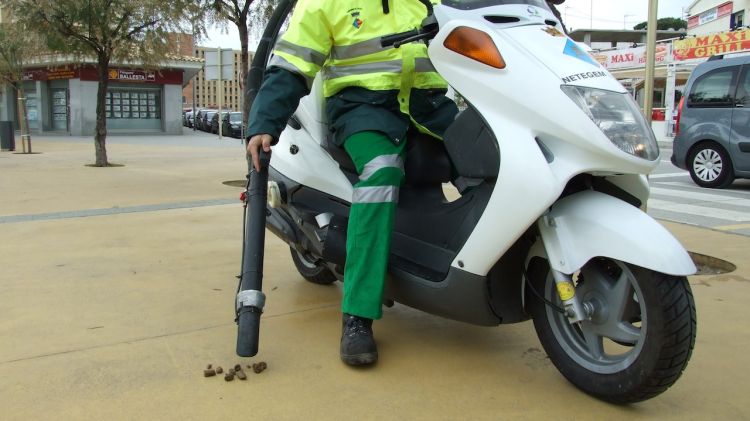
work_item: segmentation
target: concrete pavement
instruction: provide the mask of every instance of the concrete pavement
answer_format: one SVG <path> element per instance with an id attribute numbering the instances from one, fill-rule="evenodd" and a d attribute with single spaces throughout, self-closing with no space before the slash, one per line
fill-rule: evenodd
<path id="1" fill-rule="evenodd" d="M 732 274 L 690 277 L 698 309 L 698 337 L 692 360 L 680 381 L 663 395 L 641 404 L 621 408 L 597 401 L 572 387 L 546 359 L 530 322 L 493 328 L 476 327 L 442 319 L 396 304 L 375 327 L 381 358 L 376 368 L 358 370 L 343 366 L 338 357 L 340 284 L 320 286 L 307 283 L 295 272 L 285 244 L 268 235 L 264 284 L 268 304 L 262 321 L 260 354 L 251 360 L 234 356 L 233 303 L 240 260 L 242 210 L 237 199 L 240 189 L 221 182 L 243 179 L 245 164 L 240 142 L 199 135 L 180 139 L 112 137 L 108 145 L 110 160 L 126 166 L 106 169 L 84 166 L 93 161 L 93 141 L 63 137 L 34 137 L 35 156 L 0 152 L 0 418 L 5 419 L 430 419 L 750 419 L 750 378 L 746 375 L 750 342 L 750 285 L 749 238 L 677 224 L 664 223 L 690 250 L 730 261 L 738 267 Z M 269 369 L 242 382 L 201 376 L 207 363 L 228 367 L 265 360 Z"/>

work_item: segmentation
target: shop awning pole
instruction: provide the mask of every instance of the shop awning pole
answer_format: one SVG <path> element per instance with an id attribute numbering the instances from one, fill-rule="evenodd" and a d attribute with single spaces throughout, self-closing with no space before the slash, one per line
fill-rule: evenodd
<path id="1" fill-rule="evenodd" d="M 657 22 L 658 0 L 649 0 L 649 7 L 647 28 L 646 65 L 646 69 L 644 89 L 644 114 L 649 124 L 652 120 L 653 97 L 654 81 L 655 55 L 656 44 Z"/>

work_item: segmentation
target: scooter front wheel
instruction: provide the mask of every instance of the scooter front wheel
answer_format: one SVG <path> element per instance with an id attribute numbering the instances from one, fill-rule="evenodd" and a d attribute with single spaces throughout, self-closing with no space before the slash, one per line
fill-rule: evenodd
<path id="1" fill-rule="evenodd" d="M 621 404 L 642 401 L 658 395 L 674 384 L 686 367 L 695 343 L 696 331 L 696 312 L 694 300 L 686 278 L 670 276 L 607 258 L 596 258 L 587 263 L 575 277 L 576 293 L 592 312 L 591 319 L 573 325 L 561 311 L 562 304 L 557 294 L 555 283 L 546 261 L 539 259 L 532 264 L 529 275 L 536 289 L 550 304 L 533 297 L 529 298 L 536 331 L 545 350 L 553 363 L 568 380 L 587 393 L 606 401 Z"/>
<path id="2" fill-rule="evenodd" d="M 331 284 L 337 280 L 335 276 L 325 265 L 320 262 L 315 261 L 304 254 L 291 247 L 290 248 L 291 256 L 295 266 L 298 271 L 304 278 L 310 282 L 323 285 Z"/>

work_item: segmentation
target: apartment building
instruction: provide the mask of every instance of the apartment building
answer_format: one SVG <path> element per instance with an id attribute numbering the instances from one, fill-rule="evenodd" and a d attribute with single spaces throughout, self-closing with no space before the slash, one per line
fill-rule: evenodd
<path id="1" fill-rule="evenodd" d="M 694 0 L 687 8 L 688 35 L 694 35 L 698 36 L 712 33 L 716 33 L 741 29 L 750 24 L 747 20 L 747 12 L 750 5 L 750 0 L 736 0 L 732 1 L 720 0 Z"/>
<path id="2" fill-rule="evenodd" d="M 200 70 L 197 75 L 193 78 L 183 91 L 183 101 L 185 108 L 191 108 L 193 105 L 193 94 L 195 101 L 195 108 L 218 108 L 219 102 L 219 95 L 222 95 L 221 104 L 224 109 L 241 110 L 243 90 L 244 83 L 241 83 L 240 76 L 240 59 L 241 55 L 239 50 L 234 50 L 234 61 L 231 80 L 225 80 L 221 82 L 221 89 L 219 86 L 219 82 L 215 80 L 206 80 L 204 70 Z M 194 48 L 193 53 L 194 57 L 205 60 L 206 52 L 214 50 L 213 48 L 199 46 Z M 253 60 L 251 52 L 249 60 Z"/>

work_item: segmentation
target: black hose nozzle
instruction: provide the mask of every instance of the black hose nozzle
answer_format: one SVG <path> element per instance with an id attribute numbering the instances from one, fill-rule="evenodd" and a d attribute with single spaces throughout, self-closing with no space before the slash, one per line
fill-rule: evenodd
<path id="1" fill-rule="evenodd" d="M 247 197 L 247 210 L 245 214 L 245 226 L 240 289 L 237 296 L 236 303 L 238 330 L 236 353 L 240 356 L 249 357 L 256 355 L 258 350 L 260 317 L 265 303 L 265 296 L 262 292 L 263 263 L 264 251 L 268 171 L 271 154 L 260 149 L 260 172 L 255 172 L 252 162 L 248 161 L 249 175 L 249 180 L 246 193 Z"/>

